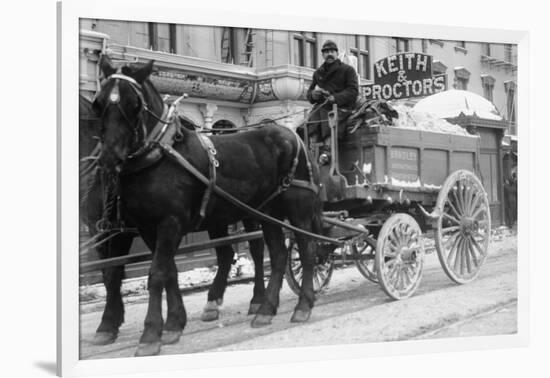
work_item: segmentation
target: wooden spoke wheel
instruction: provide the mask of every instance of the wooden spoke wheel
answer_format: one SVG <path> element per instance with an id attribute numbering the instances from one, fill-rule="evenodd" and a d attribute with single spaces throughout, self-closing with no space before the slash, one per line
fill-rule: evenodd
<path id="1" fill-rule="evenodd" d="M 378 283 L 378 279 L 375 265 L 375 258 L 376 244 L 373 243 L 369 237 L 364 239 L 360 239 L 356 242 L 352 244 L 354 258 L 356 264 L 359 271 L 365 278 L 374 283 Z"/>
<path id="2" fill-rule="evenodd" d="M 285 278 L 290 288 L 298 296 L 300 292 L 303 274 L 303 269 L 299 254 L 297 243 L 294 239 L 287 239 L 286 242 L 288 253 L 289 252 L 285 274 Z M 330 255 L 322 259 L 317 256 L 313 272 L 313 287 L 315 293 L 320 293 L 328 286 L 334 269 L 334 260 L 332 255 Z"/>
<path id="3" fill-rule="evenodd" d="M 418 287 L 421 280 L 424 260 L 424 249 L 421 237 L 421 230 L 418 224 L 414 218 L 407 214 L 401 213 L 397 213 L 389 217 L 384 224 L 378 236 L 375 258 L 375 266 L 377 273 L 379 283 L 388 296 L 397 300 L 410 297 Z"/>
<path id="4" fill-rule="evenodd" d="M 436 248 L 440 262 L 445 272 L 452 281 L 462 284 L 472 281 L 477 277 L 487 257 L 490 239 L 491 223 L 491 214 L 487 194 L 480 180 L 472 173 L 466 170 L 458 170 L 448 177 L 439 193 L 436 206 L 436 210 L 440 216 L 438 220 L 435 235 Z"/>

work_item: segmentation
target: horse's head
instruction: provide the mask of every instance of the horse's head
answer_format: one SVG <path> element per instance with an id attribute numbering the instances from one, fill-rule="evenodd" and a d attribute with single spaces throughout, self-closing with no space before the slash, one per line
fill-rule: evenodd
<path id="1" fill-rule="evenodd" d="M 104 55 L 100 61 L 100 68 L 105 78 L 104 82 L 93 103 L 93 110 L 101 119 L 101 126 L 100 137 L 102 144 L 102 149 L 99 159 L 100 165 L 108 171 L 120 171 L 128 156 L 137 150 L 143 145 L 147 132 L 144 118 L 147 107 L 144 83 L 151 74 L 153 66 L 153 60 L 143 66 L 136 68 L 126 66 L 118 70 L 114 68 L 109 58 Z"/>

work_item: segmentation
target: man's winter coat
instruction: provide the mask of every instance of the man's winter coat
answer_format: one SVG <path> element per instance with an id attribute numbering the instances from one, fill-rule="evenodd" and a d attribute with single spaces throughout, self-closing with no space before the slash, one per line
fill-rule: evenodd
<path id="1" fill-rule="evenodd" d="M 312 103 L 322 103 L 325 99 L 314 100 L 312 97 L 312 91 L 318 87 L 327 91 L 334 96 L 336 104 L 338 105 L 338 113 L 339 123 L 337 131 L 339 139 L 343 137 L 345 132 L 344 121 L 351 113 L 349 112 L 353 109 L 358 97 L 358 81 L 356 72 L 353 68 L 337 59 L 330 65 L 324 64 L 314 72 L 312 82 L 307 93 L 307 99 Z M 323 141 L 330 135 L 330 129 L 328 125 L 328 113 L 332 108 L 332 104 L 327 104 L 321 108 L 314 111 L 310 117 L 307 128 L 309 135 L 318 135 Z"/>
<path id="2" fill-rule="evenodd" d="M 336 103 L 338 107 L 350 109 L 354 106 L 358 96 L 358 85 L 357 74 L 353 68 L 337 59 L 330 65 L 324 64 L 314 72 L 312 82 L 307 93 L 307 98 L 311 103 L 322 102 L 323 100 L 317 101 L 313 100 L 311 96 L 312 91 L 318 86 L 327 91 L 334 96 Z"/>

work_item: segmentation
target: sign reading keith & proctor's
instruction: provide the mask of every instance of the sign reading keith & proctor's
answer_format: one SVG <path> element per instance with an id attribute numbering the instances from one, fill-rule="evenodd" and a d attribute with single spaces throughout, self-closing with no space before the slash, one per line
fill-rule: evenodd
<path id="1" fill-rule="evenodd" d="M 427 96 L 446 90 L 446 75 L 440 75 L 432 76 L 432 56 L 424 54 L 408 52 L 392 55 L 382 59 L 375 63 L 373 71 L 374 77 L 374 84 L 370 84 L 362 87 L 365 99 L 375 99 L 394 100 L 402 98 L 420 97 Z"/>

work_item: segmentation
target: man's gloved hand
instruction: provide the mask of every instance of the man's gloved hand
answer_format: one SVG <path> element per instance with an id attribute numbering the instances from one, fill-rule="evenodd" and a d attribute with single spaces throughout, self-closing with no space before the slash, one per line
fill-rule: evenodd
<path id="1" fill-rule="evenodd" d="M 324 96 L 323 91 L 321 90 L 314 90 L 311 92 L 311 96 L 314 101 L 316 101 L 321 100 Z"/>
<path id="2" fill-rule="evenodd" d="M 335 97 L 333 95 L 329 95 L 327 98 L 327 101 L 330 103 L 335 103 L 336 101 L 335 102 Z"/>

